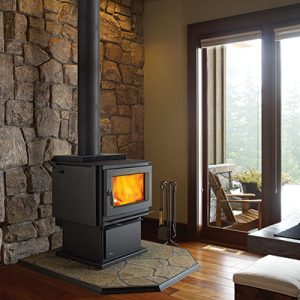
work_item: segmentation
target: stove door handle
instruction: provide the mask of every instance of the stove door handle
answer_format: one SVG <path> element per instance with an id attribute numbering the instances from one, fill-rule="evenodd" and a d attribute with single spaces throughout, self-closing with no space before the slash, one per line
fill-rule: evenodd
<path id="1" fill-rule="evenodd" d="M 111 198 L 110 199 L 109 203 L 110 203 L 113 208 L 114 204 L 114 201 L 113 192 L 109 190 L 108 189 L 106 193 L 107 197 Z"/>

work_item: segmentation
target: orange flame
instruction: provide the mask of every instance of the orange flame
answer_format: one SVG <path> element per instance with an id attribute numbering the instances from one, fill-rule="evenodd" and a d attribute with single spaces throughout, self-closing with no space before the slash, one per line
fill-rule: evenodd
<path id="1" fill-rule="evenodd" d="M 112 178 L 113 182 L 113 188 L 114 206 L 120 206 L 137 202 L 144 200 L 144 176 L 143 172 L 138 174 L 126 175 L 119 176 L 115 176 Z"/>

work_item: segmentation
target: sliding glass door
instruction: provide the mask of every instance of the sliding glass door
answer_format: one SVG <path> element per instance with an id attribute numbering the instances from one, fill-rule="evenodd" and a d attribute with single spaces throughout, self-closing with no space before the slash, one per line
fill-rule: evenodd
<path id="1" fill-rule="evenodd" d="M 261 172 L 262 168 L 261 159 L 261 44 L 259 32 L 246 33 L 242 36 L 234 36 L 218 39 L 212 39 L 201 41 L 206 54 L 202 63 L 205 67 L 206 88 L 207 116 L 207 139 L 208 171 L 210 175 L 209 203 L 208 210 L 207 226 L 217 227 L 228 230 L 250 231 L 260 227 L 258 218 L 260 202 L 255 200 L 261 199 L 261 191 L 262 187 Z M 220 179 L 220 184 L 214 181 Z"/>
<path id="2" fill-rule="evenodd" d="M 298 74 L 300 67 L 300 36 L 293 37 L 289 37 L 291 31 L 287 30 L 285 36 L 282 38 L 279 37 L 280 49 L 279 55 L 280 65 L 281 100 L 281 163 L 282 167 L 281 178 L 282 191 L 281 196 L 281 211 L 283 220 L 288 220 L 292 218 L 300 219 L 300 133 L 300 78 Z"/>
<path id="3" fill-rule="evenodd" d="M 206 101 L 207 111 L 207 144 L 202 146 L 207 147 L 207 164 L 208 174 L 213 173 L 219 177 L 220 187 L 215 187 L 208 176 L 207 226 L 216 227 L 228 230 L 237 230 L 249 232 L 258 229 L 264 221 L 261 213 L 261 219 L 253 223 L 252 218 L 258 218 L 263 208 L 263 191 L 266 204 L 271 216 L 268 220 L 278 221 L 293 218 L 300 218 L 300 165 L 300 80 L 297 74 L 300 67 L 300 27 L 294 25 L 293 29 L 275 29 L 273 44 L 265 42 L 263 55 L 261 38 L 251 39 L 252 33 L 245 33 L 241 36 L 229 36 L 213 39 L 203 40 L 202 44 L 205 54 L 202 59 L 201 71 L 206 85 L 205 94 L 202 100 Z M 266 92 L 262 103 L 262 90 L 270 89 L 272 78 L 275 84 L 272 91 Z M 265 70 L 260 67 L 271 63 L 272 67 Z M 273 153 L 273 162 L 268 162 L 269 153 Z M 272 47 L 272 60 L 268 56 L 268 50 Z M 262 135 L 262 126 L 264 128 L 266 140 Z M 224 192 L 222 196 L 217 190 L 221 188 Z M 264 75 L 264 85 L 262 87 L 262 79 Z M 262 104 L 264 105 L 264 115 L 262 111 Z M 263 152 L 266 159 L 262 161 Z"/>

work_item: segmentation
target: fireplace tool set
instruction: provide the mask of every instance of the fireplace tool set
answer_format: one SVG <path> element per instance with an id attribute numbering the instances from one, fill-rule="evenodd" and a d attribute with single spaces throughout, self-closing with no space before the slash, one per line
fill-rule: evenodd
<path id="1" fill-rule="evenodd" d="M 160 203 L 159 216 L 159 220 L 158 239 L 165 241 L 165 244 L 169 244 L 177 246 L 179 245 L 174 241 L 177 235 L 176 230 L 176 201 L 177 181 L 171 181 L 169 182 L 165 181 L 160 181 Z"/>

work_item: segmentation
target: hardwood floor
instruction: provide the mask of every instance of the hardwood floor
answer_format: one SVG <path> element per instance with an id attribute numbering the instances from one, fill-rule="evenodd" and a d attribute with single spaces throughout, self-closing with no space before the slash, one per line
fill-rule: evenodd
<path id="1" fill-rule="evenodd" d="M 244 252 L 239 254 L 229 251 L 221 251 L 209 249 L 205 249 L 208 245 L 204 243 L 194 243 L 182 243 L 180 246 L 189 250 L 190 252 L 200 264 L 200 269 L 161 293 L 113 294 L 115 295 L 98 295 L 92 292 L 36 272 L 17 265 L 0 267 L 0 300 L 7 300 L 94 300 L 98 299 L 105 300 L 166 300 L 189 299 L 187 300 L 216 299 L 225 300 L 234 299 L 234 287 L 232 279 L 233 273 L 248 266 L 261 257 L 248 252 Z"/>

